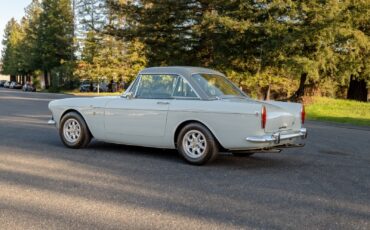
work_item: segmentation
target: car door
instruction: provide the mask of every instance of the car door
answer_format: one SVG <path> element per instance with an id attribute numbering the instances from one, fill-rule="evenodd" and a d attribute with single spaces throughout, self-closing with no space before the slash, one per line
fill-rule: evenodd
<path id="1" fill-rule="evenodd" d="M 169 106 L 172 100 L 172 94 L 174 86 L 176 82 L 177 76 L 171 75 L 153 75 L 148 74 L 139 76 L 130 91 L 131 96 L 118 98 L 111 101 L 106 104 L 105 113 L 105 131 L 107 139 L 110 141 L 126 144 L 157 147 L 162 147 L 164 137 Z"/>

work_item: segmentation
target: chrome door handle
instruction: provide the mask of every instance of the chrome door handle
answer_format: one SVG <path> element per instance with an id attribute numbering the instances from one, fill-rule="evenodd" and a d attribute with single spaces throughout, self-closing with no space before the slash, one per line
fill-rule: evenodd
<path id="1" fill-rule="evenodd" d="M 167 105 L 171 103 L 168 102 L 160 101 L 158 102 L 157 103 L 157 104 L 162 105 Z"/>

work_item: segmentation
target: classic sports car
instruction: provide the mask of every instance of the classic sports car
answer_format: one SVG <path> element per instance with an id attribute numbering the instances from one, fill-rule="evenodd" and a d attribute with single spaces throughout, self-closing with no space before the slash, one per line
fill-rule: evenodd
<path id="1" fill-rule="evenodd" d="M 177 149 L 187 162 L 194 164 L 203 164 L 215 158 L 219 151 L 229 151 L 238 156 L 247 156 L 257 152 L 278 151 L 287 147 L 300 147 L 304 145 L 303 141 L 307 136 L 306 128 L 301 128 L 305 118 L 304 108 L 301 104 L 270 101 L 258 101 L 250 98 L 240 90 L 221 73 L 210 69 L 191 67 L 155 67 L 142 70 L 124 94 L 120 96 L 88 98 L 72 98 L 52 101 L 49 105 L 52 115 L 52 120 L 48 124 L 55 124 L 58 129 L 62 141 L 67 147 L 74 148 L 87 147 L 92 137 L 101 141 L 121 144 L 173 149 Z"/>

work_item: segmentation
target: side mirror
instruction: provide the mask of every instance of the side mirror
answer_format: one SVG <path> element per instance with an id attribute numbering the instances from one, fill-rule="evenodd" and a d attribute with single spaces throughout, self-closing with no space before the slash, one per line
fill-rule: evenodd
<path id="1" fill-rule="evenodd" d="M 127 98 L 128 99 L 133 99 L 134 95 L 133 92 L 128 92 L 124 94 L 123 97 Z"/>

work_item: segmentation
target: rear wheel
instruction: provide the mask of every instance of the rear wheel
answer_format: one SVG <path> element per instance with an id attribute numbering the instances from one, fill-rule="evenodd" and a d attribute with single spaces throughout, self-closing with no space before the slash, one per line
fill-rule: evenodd
<path id="1" fill-rule="evenodd" d="M 74 112 L 70 112 L 65 115 L 61 120 L 59 132 L 61 139 L 64 144 L 65 145 L 70 148 L 83 148 L 87 146 L 90 142 L 91 140 L 91 135 L 86 124 L 84 120 L 78 113 Z"/>
<path id="2" fill-rule="evenodd" d="M 190 123 L 183 128 L 180 132 L 177 139 L 177 148 L 179 152 L 187 162 L 193 164 L 197 165 L 201 165 L 206 163 L 215 159 L 218 153 L 218 146 L 216 141 L 211 132 L 207 128 L 200 124 L 196 123 Z"/>

